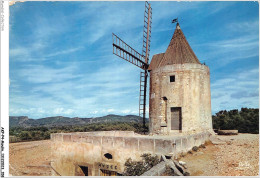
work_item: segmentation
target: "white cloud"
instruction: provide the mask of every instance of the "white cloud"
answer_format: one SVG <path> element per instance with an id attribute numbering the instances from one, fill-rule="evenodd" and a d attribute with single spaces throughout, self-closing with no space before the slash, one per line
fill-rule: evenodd
<path id="1" fill-rule="evenodd" d="M 107 109 L 107 112 L 110 113 L 116 111 L 113 109 Z"/>
<path id="2" fill-rule="evenodd" d="M 75 48 L 71 48 L 63 50 L 58 51 L 50 54 L 45 57 L 52 57 L 61 55 L 73 53 L 82 49 L 84 48 L 82 47 L 77 47 Z"/>
<path id="3" fill-rule="evenodd" d="M 29 55 L 30 54 L 28 49 L 24 48 L 16 48 L 14 49 L 10 49 L 10 55 L 15 58 L 16 57 L 23 57 L 27 58 Z"/>
<path id="4" fill-rule="evenodd" d="M 63 114 L 67 115 L 70 115 L 75 112 L 74 111 L 73 109 L 65 109 L 61 107 L 62 108 L 55 108 L 52 113 L 55 115 L 58 115 L 56 114 L 61 115 L 65 115 Z"/>
<path id="5" fill-rule="evenodd" d="M 117 114 L 138 114 L 139 80 L 139 69 L 116 56 L 112 56 L 111 33 L 115 33 L 141 53 L 144 2 L 134 2 L 77 2 L 76 13 L 63 13 L 66 11 L 51 12 L 56 15 L 52 17 L 47 14 L 36 13 L 25 23 L 30 35 L 25 36 L 14 33 L 13 25 L 17 23 L 14 19 L 14 15 L 18 17 L 18 12 L 22 13 L 22 8 L 10 15 L 10 42 L 10 76 L 11 80 L 10 93 L 10 114 L 26 114 L 35 118 L 54 114 L 83 117 L 100 116 L 110 113 Z M 233 61 L 258 56 L 258 34 L 258 21 L 224 24 L 220 27 L 231 33 L 241 32 L 242 35 L 230 35 L 231 37 L 214 41 L 210 38 L 211 42 L 192 46 L 203 49 L 204 58 L 209 60 L 218 61 L 217 67 L 222 67 Z M 165 40 L 160 39 L 166 35 L 158 32 L 166 32 L 171 30 L 171 36 L 174 29 L 170 23 L 171 18 L 181 15 L 185 18 L 185 12 L 191 12 L 204 18 L 220 11 L 233 3 L 177 2 L 152 2 L 153 12 L 152 41 L 152 48 L 151 55 L 165 51 L 171 39 Z M 222 108 L 235 107 L 245 102 L 249 106 L 256 106 L 258 83 L 255 76 L 259 74 L 258 70 L 242 71 L 237 72 L 233 70 L 225 79 L 221 78 L 212 83 L 212 108 L 217 111 Z M 198 10 L 200 6 L 208 12 L 211 7 L 215 7 L 210 13 Z M 25 38 L 27 43 L 22 42 Z M 165 19 L 170 21 L 165 23 Z"/>
<path id="6" fill-rule="evenodd" d="M 90 114 L 94 114 L 94 115 L 98 113 L 98 111 L 92 111 L 94 112 L 90 112 Z"/>
<path id="7" fill-rule="evenodd" d="M 129 109 L 125 109 L 127 110 L 123 110 L 122 113 L 126 114 L 131 113 L 131 110 Z"/>
<path id="8" fill-rule="evenodd" d="M 80 75 L 73 74 L 77 67 L 76 65 L 73 65 L 62 68 L 55 69 L 55 68 L 48 67 L 41 65 L 27 65 L 22 69 L 18 70 L 19 75 L 29 82 L 34 83 L 39 83 L 58 82 L 63 81 L 63 82 L 69 79 L 74 79 L 80 77 Z"/>
<path id="9" fill-rule="evenodd" d="M 252 35 L 244 35 L 246 36 L 242 36 L 232 39 L 225 40 L 212 42 L 211 43 L 203 44 L 214 48 L 217 47 L 224 49 L 231 48 L 245 48 L 245 47 L 247 48 L 243 50 L 245 50 L 249 48 L 256 47 L 258 44 L 258 36 Z"/>
<path id="10" fill-rule="evenodd" d="M 202 57 L 206 62 L 216 60 L 218 65 L 216 65 L 212 66 L 216 69 L 218 68 L 222 68 L 228 64 L 234 61 L 239 60 L 247 60 L 248 58 L 257 57 L 259 56 L 259 39 L 257 35 L 249 35 L 244 35 L 238 36 L 236 37 L 231 39 L 221 40 L 198 44 L 192 45 L 197 48 L 204 49 L 199 54 L 201 53 Z"/>
<path id="11" fill-rule="evenodd" d="M 241 31 L 251 34 L 249 33 L 253 33 L 258 32 L 259 26 L 259 22 L 260 21 L 257 20 L 253 21 L 235 22 L 227 24 L 226 29 L 227 27 L 227 30 L 234 32 L 241 32 Z"/>
<path id="12" fill-rule="evenodd" d="M 139 69 L 126 62 L 118 60 L 115 63 L 102 67 L 91 73 L 87 73 L 81 76 L 73 74 L 80 69 L 74 65 L 67 67 L 55 69 L 54 68 L 37 65 L 30 65 L 20 71 L 20 76 L 29 83 L 35 84 L 31 88 L 30 92 L 27 96 L 19 95 L 10 97 L 11 107 L 16 108 L 21 104 L 27 107 L 39 107 L 49 112 L 33 114 L 28 111 L 27 113 L 35 118 L 40 117 L 40 114 L 45 115 L 62 115 L 63 112 L 66 116 L 90 117 L 99 115 L 102 116 L 110 113 L 127 114 L 123 113 L 130 109 L 129 113 L 135 110 L 138 112 L 139 81 Z M 102 111 L 102 107 L 107 109 Z M 128 101 L 127 105 L 124 101 Z M 134 106 L 132 106 L 132 102 L 134 102 Z M 96 109 L 100 107 L 100 111 Z M 10 114 L 15 113 L 10 111 Z M 41 73 L 38 71 L 44 71 Z"/>
<path id="13" fill-rule="evenodd" d="M 135 110 L 131 111 L 131 114 L 139 115 L 139 114 L 138 110 Z"/>
<path id="14" fill-rule="evenodd" d="M 209 15 L 211 15 L 217 13 L 226 8 L 234 4 L 236 2 L 221 2 L 223 3 L 219 2 L 214 2 L 216 3 L 210 3 L 211 7 L 213 7 L 215 8 L 211 8 L 208 14 Z"/>

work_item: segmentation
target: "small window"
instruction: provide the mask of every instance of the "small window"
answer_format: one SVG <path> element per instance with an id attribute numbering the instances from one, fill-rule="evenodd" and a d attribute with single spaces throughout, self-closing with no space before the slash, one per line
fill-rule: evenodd
<path id="1" fill-rule="evenodd" d="M 112 155 L 110 153 L 107 153 L 103 155 L 108 159 L 112 159 Z"/>
<path id="2" fill-rule="evenodd" d="M 175 75 L 171 76 L 170 77 L 170 82 L 175 82 Z"/>

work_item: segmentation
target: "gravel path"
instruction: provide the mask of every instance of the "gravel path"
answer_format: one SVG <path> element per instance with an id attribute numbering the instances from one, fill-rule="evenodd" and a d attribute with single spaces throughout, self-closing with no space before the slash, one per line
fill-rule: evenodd
<path id="1" fill-rule="evenodd" d="M 216 136 L 220 141 L 218 145 L 210 144 L 206 145 L 206 148 L 200 148 L 199 151 L 188 154 L 179 160 L 185 161 L 190 172 L 192 176 L 255 176 L 259 175 L 259 134 L 238 134 L 240 135 L 228 136 Z"/>
<path id="2" fill-rule="evenodd" d="M 219 148 L 219 151 L 215 153 L 215 158 L 216 156 L 217 163 L 219 170 L 219 175 L 224 176 L 255 176 L 259 175 L 259 135 L 249 134 L 240 134 L 236 136 L 218 136 L 218 138 L 224 141 L 228 144 L 221 145 L 217 145 L 215 146 Z"/>

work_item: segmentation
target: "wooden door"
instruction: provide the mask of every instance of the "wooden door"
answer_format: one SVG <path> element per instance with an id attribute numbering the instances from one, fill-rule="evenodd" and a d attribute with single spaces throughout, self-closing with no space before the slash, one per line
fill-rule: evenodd
<path id="1" fill-rule="evenodd" d="M 172 107 L 171 110 L 171 130 L 182 130 L 182 122 L 181 111 L 181 107 Z"/>
<path id="2" fill-rule="evenodd" d="M 100 169 L 100 176 L 117 176 L 117 172 L 113 171 L 105 170 Z"/>

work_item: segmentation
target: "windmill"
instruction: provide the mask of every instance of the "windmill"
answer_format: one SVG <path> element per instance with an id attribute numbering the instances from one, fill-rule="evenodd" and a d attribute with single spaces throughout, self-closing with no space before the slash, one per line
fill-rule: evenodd
<path id="1" fill-rule="evenodd" d="M 113 54 L 114 54 L 127 61 L 133 64 L 142 69 L 140 73 L 140 85 L 139 106 L 139 116 L 143 118 L 143 127 L 145 127 L 146 105 L 147 83 L 148 74 L 149 60 L 150 47 L 151 35 L 152 13 L 152 9 L 150 4 L 146 0 L 145 4 L 144 19 L 143 35 L 143 39 L 142 54 L 141 54 L 127 44 L 117 36 L 113 33 L 112 35 L 113 41 Z"/>

